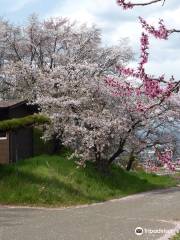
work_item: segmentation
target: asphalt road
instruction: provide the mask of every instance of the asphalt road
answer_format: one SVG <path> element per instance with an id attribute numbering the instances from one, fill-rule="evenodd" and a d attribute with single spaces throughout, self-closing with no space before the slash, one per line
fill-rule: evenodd
<path id="1" fill-rule="evenodd" d="M 0 240 L 126 240 L 147 239 L 151 240 L 156 239 L 167 239 L 177 231 L 180 230 L 180 187 L 172 188 L 172 189 L 150 192 L 143 194 L 139 194 L 128 197 L 99 204 L 61 209 L 51 209 L 41 208 L 37 209 L 33 208 L 23 208 L 0 206 Z M 139 227 L 143 228 L 144 233 L 138 237 L 135 233 L 135 227 Z"/>

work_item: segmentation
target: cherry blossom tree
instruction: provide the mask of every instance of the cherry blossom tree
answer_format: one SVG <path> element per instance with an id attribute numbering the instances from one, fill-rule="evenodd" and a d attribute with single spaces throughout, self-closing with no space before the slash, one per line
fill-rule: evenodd
<path id="1" fill-rule="evenodd" d="M 151 143 L 148 139 L 155 123 L 161 122 L 161 124 L 169 117 L 175 119 L 177 116 L 177 111 L 168 106 L 168 101 L 162 101 L 158 98 L 151 98 L 146 94 L 140 94 L 137 88 L 133 87 L 128 83 L 126 78 L 121 76 L 116 75 L 116 81 L 114 80 L 116 72 L 114 72 L 112 78 L 107 71 L 102 74 L 102 70 L 96 65 L 92 64 L 74 65 L 70 64 L 67 74 L 67 64 L 62 75 L 62 67 L 53 72 L 47 79 L 43 79 L 44 90 L 42 87 L 37 103 L 41 106 L 42 111 L 52 117 L 52 127 L 47 129 L 45 137 L 47 139 L 56 133 L 58 137 L 62 139 L 64 145 L 68 146 L 74 150 L 74 155 L 80 159 L 79 163 L 83 165 L 88 161 L 94 161 L 100 170 L 107 170 L 112 163 L 121 158 L 121 155 L 126 151 L 130 151 L 137 146 L 142 148 L 149 147 Z M 150 132 L 142 140 L 138 133 L 145 130 Z M 157 142 L 150 147 L 157 146 Z M 145 110 L 143 103 L 146 106 Z"/>
<path id="2" fill-rule="evenodd" d="M 71 63 L 75 64 L 79 64 L 83 62 L 88 63 L 95 63 L 99 62 L 99 66 L 103 73 L 107 68 L 107 72 L 119 58 L 120 54 L 122 61 L 128 60 L 132 55 L 130 48 L 122 40 L 118 51 L 118 47 L 106 48 L 100 47 L 100 30 L 94 27 L 88 28 L 84 25 L 79 27 L 75 24 L 64 18 L 49 19 L 42 22 L 39 21 L 36 15 L 30 16 L 28 25 L 24 27 L 17 27 L 12 25 L 6 21 L 2 20 L 0 22 L 0 54 L 1 58 L 0 73 L 1 97 L 15 98 L 26 97 L 31 100 L 37 98 L 36 85 L 38 85 L 38 81 L 43 75 L 47 75 L 61 65 L 65 66 Z"/>
<path id="3" fill-rule="evenodd" d="M 28 26 L 22 29 L 18 27 L 18 37 L 16 36 L 15 27 L 3 22 L 5 26 L 5 34 L 9 38 L 4 42 L 6 51 L 10 53 L 11 57 L 7 54 L 1 70 L 2 81 L 5 87 L 6 97 L 17 98 L 27 98 L 31 101 L 39 104 L 41 111 L 53 118 L 51 127 L 47 129 L 45 137 L 46 139 L 55 137 L 58 141 L 62 141 L 65 145 L 69 146 L 81 156 L 83 161 L 88 159 L 98 162 L 98 166 L 107 164 L 107 159 L 103 160 L 99 155 L 105 155 L 106 147 L 112 140 L 111 147 L 116 148 L 115 141 L 115 130 L 121 127 L 122 118 L 117 119 L 117 109 L 114 121 L 112 110 L 114 108 L 112 103 L 108 103 L 105 93 L 99 91 L 106 75 L 115 71 L 115 66 L 125 64 L 132 56 L 132 52 L 124 40 L 121 41 L 119 46 L 105 48 L 101 46 L 100 31 L 94 27 L 88 28 L 84 25 L 79 27 L 64 19 L 51 19 L 41 23 L 33 15 Z M 97 145 L 92 148 L 92 144 L 96 145 L 95 138 L 97 138 Z M 113 152 L 108 147 L 107 151 Z M 11 38 L 14 33 L 16 37 Z M 108 110 L 104 109 L 106 104 Z M 97 147 L 97 151 L 93 149 Z M 112 131 L 112 136 L 109 135 Z"/>

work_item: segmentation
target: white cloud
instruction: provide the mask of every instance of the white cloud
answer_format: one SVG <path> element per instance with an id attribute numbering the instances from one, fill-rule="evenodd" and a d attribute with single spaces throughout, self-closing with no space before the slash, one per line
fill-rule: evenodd
<path id="1" fill-rule="evenodd" d="M 58 10 L 56 6 L 56 8 L 55 10 L 47 14 L 47 17 L 52 16 L 56 16 L 54 17 L 61 16 L 68 17 L 72 20 L 74 20 L 78 21 L 82 23 L 86 22 L 89 23 L 93 23 L 95 18 L 94 18 L 93 14 L 89 13 L 88 11 L 90 4 L 91 1 L 87 1 L 77 0 L 76 1 L 66 0 L 63 5 L 61 2 Z"/>
<path id="2" fill-rule="evenodd" d="M 172 61 L 167 59 L 160 62 L 154 61 L 150 61 L 147 66 L 146 69 L 148 73 L 158 76 L 161 76 L 164 72 L 165 74 L 166 79 L 167 79 L 171 78 L 172 74 L 174 76 L 176 80 L 179 80 L 180 76 L 179 69 L 180 63 L 180 59 L 178 60 L 174 60 Z"/>
<path id="3" fill-rule="evenodd" d="M 65 0 L 63 4 L 61 3 L 58 8 L 48 14 L 50 16 L 65 16 L 80 22 L 86 22 L 90 24 L 94 23 L 102 29 L 103 40 L 105 44 L 116 44 L 121 37 L 128 37 L 130 40 L 130 44 L 136 53 L 137 59 L 139 55 L 139 40 L 141 33 L 141 28 L 137 19 L 140 14 L 151 23 L 156 24 L 160 18 L 165 19 L 165 23 L 170 27 L 180 28 L 180 4 L 179 0 L 168 0 L 163 8 L 160 4 L 156 4 L 149 7 L 141 8 L 135 8 L 134 10 L 124 11 L 116 5 L 116 0 L 78 0 L 74 1 L 70 0 Z M 179 58 L 180 54 L 180 49 L 179 42 L 180 34 L 175 36 L 170 37 L 169 41 L 163 41 L 150 39 L 151 48 L 150 51 L 150 61 L 147 68 L 150 73 L 161 74 L 165 72 L 169 77 L 175 72 L 175 76 L 180 78 L 179 66 L 180 62 Z M 139 0 L 140 2 L 145 0 Z"/>

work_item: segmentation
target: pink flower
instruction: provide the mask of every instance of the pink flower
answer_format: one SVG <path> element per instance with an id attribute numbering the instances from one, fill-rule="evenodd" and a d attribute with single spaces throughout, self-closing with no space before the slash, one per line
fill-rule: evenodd
<path id="1" fill-rule="evenodd" d="M 143 28 L 149 33 L 155 37 L 160 39 L 164 39 L 167 40 L 169 36 L 169 35 L 173 32 L 169 30 L 165 27 L 164 22 L 162 19 L 159 21 L 159 27 L 160 28 L 156 29 L 152 26 L 147 23 L 142 17 L 139 17 L 141 23 Z"/>
<path id="2" fill-rule="evenodd" d="M 173 154 L 171 150 L 166 150 L 163 152 L 157 151 L 157 156 L 159 161 L 165 165 L 167 165 L 167 166 L 170 170 L 175 171 L 175 165 L 172 161 Z"/>
<path id="3" fill-rule="evenodd" d="M 131 2 L 125 3 L 125 0 L 117 0 L 117 4 L 121 6 L 124 10 L 131 9 L 133 8 L 133 4 Z"/>

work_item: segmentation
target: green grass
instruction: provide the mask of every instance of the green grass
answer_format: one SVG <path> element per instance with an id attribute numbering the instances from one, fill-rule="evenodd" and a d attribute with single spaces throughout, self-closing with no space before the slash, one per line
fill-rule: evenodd
<path id="1" fill-rule="evenodd" d="M 177 233 L 176 236 L 173 237 L 172 240 L 180 240 L 180 233 Z"/>
<path id="2" fill-rule="evenodd" d="M 74 162 L 67 159 L 67 153 L 65 153 L 60 156 L 53 156 L 43 155 L 12 165 L 4 166 L 0 166 L 0 203 L 3 204 L 29 205 L 44 206 L 66 206 L 104 201 L 110 199 L 159 188 L 171 187 L 176 185 L 176 180 L 166 176 L 162 177 L 150 174 L 145 174 L 144 172 L 134 173 L 129 173 L 116 166 L 113 166 L 109 175 L 107 176 L 102 175 L 98 172 L 96 170 L 92 164 L 88 164 L 86 168 L 77 168 Z"/>
<path id="3" fill-rule="evenodd" d="M 7 132 L 30 126 L 37 124 L 40 125 L 44 124 L 48 124 L 50 123 L 50 119 L 47 117 L 43 115 L 38 114 L 34 114 L 25 117 L 19 118 L 15 118 L 7 120 L 0 121 L 0 131 L 5 132 L 3 131 Z"/>

